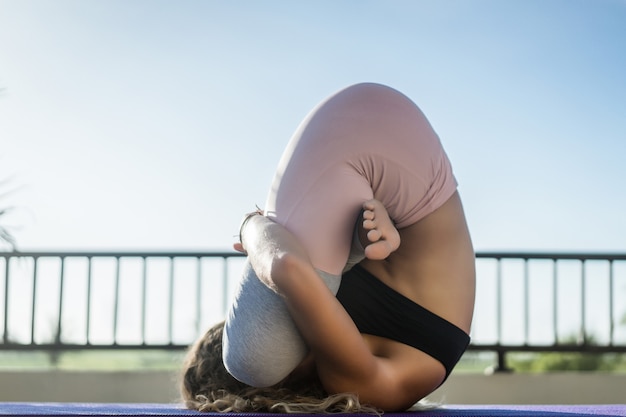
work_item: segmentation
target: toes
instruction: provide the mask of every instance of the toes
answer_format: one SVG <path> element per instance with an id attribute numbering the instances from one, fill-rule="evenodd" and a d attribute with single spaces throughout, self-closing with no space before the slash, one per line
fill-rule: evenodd
<path id="1" fill-rule="evenodd" d="M 367 234 L 367 236 L 370 242 L 377 242 L 382 236 L 379 230 L 375 229 L 371 229 Z"/>
<path id="2" fill-rule="evenodd" d="M 374 205 L 375 200 L 370 200 L 366 202 L 362 206 L 364 210 L 368 210 L 372 211 L 376 209 L 375 203 Z"/>
<path id="3" fill-rule="evenodd" d="M 372 220 L 364 220 L 363 223 L 363 228 L 367 230 L 372 230 L 376 228 L 376 223 Z"/>

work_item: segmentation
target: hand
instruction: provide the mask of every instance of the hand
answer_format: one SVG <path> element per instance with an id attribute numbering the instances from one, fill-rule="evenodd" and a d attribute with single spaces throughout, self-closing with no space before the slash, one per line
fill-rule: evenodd
<path id="1" fill-rule="evenodd" d="M 248 254 L 243 245 L 243 231 L 246 225 L 250 218 L 256 215 L 263 215 L 263 211 L 257 206 L 257 210 L 246 214 L 243 219 L 240 225 L 239 234 L 239 242 L 233 243 L 233 249 L 238 252 Z"/>

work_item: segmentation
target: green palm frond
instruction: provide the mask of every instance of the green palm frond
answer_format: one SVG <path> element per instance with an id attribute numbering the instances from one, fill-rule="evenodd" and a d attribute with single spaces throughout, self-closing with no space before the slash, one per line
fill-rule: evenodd
<path id="1" fill-rule="evenodd" d="M 14 237 L 10 232 L 2 223 L 3 218 L 5 218 L 7 213 L 13 208 L 10 207 L 2 207 L 0 210 L 0 248 L 2 243 L 8 245 L 10 250 L 15 250 L 16 246 L 16 242 Z M 0 179 L 0 187 L 6 187 L 12 180 L 11 176 L 7 178 Z M 8 191 L 0 189 L 0 201 L 4 198 L 9 194 L 10 194 L 15 190 L 8 190 Z M 6 93 L 6 87 L 0 87 L 0 97 Z"/>
<path id="2" fill-rule="evenodd" d="M 8 229 L 0 224 L 0 243 L 3 243 L 8 246 L 10 250 L 14 250 L 16 246 L 16 242 L 14 237 Z M 0 220 L 3 215 L 9 210 L 6 209 L 2 209 L 4 210 L 0 210 Z"/>
<path id="3" fill-rule="evenodd" d="M 11 233 L 4 228 L 0 226 L 0 241 L 4 242 L 8 245 L 11 250 L 14 250 L 16 246 L 16 242 L 15 239 Z"/>
<path id="4" fill-rule="evenodd" d="M 13 208 L 5 206 L 0 208 L 0 248 L 3 246 L 8 246 L 9 250 L 16 250 L 16 241 L 14 237 L 7 227 L 3 224 L 3 220 L 5 219 L 7 215 Z M 16 190 L 11 189 L 7 191 L 0 190 L 0 200 L 11 194 Z M 6 179 L 4 180 L 0 180 L 0 187 L 7 185 L 10 181 Z"/>

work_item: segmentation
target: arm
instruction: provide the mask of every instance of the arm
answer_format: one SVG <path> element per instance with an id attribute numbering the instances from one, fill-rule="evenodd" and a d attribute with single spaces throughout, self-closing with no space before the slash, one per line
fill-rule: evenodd
<path id="1" fill-rule="evenodd" d="M 243 233 L 243 245 L 247 250 L 250 262 L 261 280 L 284 298 L 291 315 L 315 357 L 318 374 L 326 390 L 331 393 L 344 392 L 357 392 L 362 401 L 387 410 L 398 410 L 409 406 L 429 392 L 423 386 L 423 376 L 412 361 L 399 361 L 374 355 L 347 313 L 318 276 L 310 262 L 304 249 L 293 235 L 281 226 L 262 216 L 253 216 L 248 222 Z"/>

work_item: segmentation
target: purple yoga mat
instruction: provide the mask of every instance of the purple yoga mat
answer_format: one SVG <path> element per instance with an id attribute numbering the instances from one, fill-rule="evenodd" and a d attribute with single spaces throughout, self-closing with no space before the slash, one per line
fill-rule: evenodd
<path id="1" fill-rule="evenodd" d="M 39 416 L 60 415 L 106 416 L 114 415 L 137 416 L 143 415 L 158 416 L 186 416 L 190 415 L 205 416 L 236 417 L 240 416 L 251 417 L 289 416 L 285 414 L 237 413 L 220 414 L 216 413 L 202 413 L 185 409 L 177 404 L 110 404 L 88 403 L 37 403 L 8 402 L 0 404 L 0 415 L 24 416 L 41 415 Z M 495 417 L 499 416 L 560 417 L 587 416 L 626 416 L 626 404 L 610 405 L 605 405 L 447 405 L 436 409 L 423 411 L 396 413 L 386 413 L 385 416 L 394 417 L 435 417 L 440 416 L 455 417 L 476 416 Z"/>

